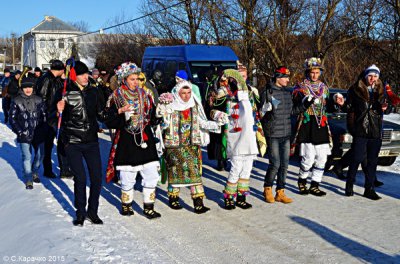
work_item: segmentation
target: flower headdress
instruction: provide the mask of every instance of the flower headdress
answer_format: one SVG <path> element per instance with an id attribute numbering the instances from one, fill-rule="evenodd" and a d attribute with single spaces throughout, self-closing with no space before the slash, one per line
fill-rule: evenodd
<path id="1" fill-rule="evenodd" d="M 126 62 L 118 66 L 118 67 L 115 71 L 118 78 L 118 81 L 121 82 L 127 77 L 132 74 L 139 74 L 141 73 L 141 69 L 134 63 L 130 62 Z"/>
<path id="2" fill-rule="evenodd" d="M 321 71 L 325 69 L 322 66 L 321 60 L 320 58 L 312 57 L 307 59 L 306 58 L 304 65 L 305 70 L 320 69 Z"/>

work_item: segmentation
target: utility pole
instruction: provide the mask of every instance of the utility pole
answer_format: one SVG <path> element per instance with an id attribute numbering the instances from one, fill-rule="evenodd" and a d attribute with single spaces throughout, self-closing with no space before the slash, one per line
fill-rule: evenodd
<path id="1" fill-rule="evenodd" d="M 4 59 L 3 72 L 6 67 L 6 47 L 3 47 L 3 52 L 4 50 L 3 56 L 4 54 Z"/>
<path id="2" fill-rule="evenodd" d="M 21 43 L 21 52 L 20 67 L 21 72 L 23 69 L 23 64 L 24 56 L 23 58 L 24 54 L 24 34 L 22 34 Z"/>
<path id="3" fill-rule="evenodd" d="M 11 34 L 12 38 L 12 65 L 14 71 L 15 69 L 15 33 L 13 33 Z"/>

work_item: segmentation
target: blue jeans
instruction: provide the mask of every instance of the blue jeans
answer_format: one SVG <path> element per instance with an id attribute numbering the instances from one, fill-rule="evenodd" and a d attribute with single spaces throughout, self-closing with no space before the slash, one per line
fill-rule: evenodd
<path id="1" fill-rule="evenodd" d="M 290 149 L 290 137 L 283 137 L 279 138 L 266 138 L 268 149 L 269 166 L 265 178 L 264 183 L 264 187 L 272 187 L 274 181 L 277 175 L 277 190 L 285 188 L 286 179 L 289 161 Z"/>
<path id="2" fill-rule="evenodd" d="M 37 146 L 33 146 L 32 144 L 26 143 L 19 143 L 22 154 L 23 172 L 25 180 L 25 182 L 30 181 L 32 181 L 32 174 L 34 174 L 38 173 L 41 164 L 43 160 L 44 146 L 43 142 Z M 34 151 L 34 158 L 32 163 L 31 164 L 32 150 Z"/>

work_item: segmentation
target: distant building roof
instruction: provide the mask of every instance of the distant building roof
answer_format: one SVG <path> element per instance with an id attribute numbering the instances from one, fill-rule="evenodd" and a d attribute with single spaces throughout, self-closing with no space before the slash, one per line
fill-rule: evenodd
<path id="1" fill-rule="evenodd" d="M 31 29 L 32 32 L 36 32 L 41 31 L 41 32 L 45 31 L 70 32 L 74 32 L 78 33 L 81 31 L 76 28 L 75 27 L 68 24 L 59 19 L 54 16 L 45 16 L 45 19 L 42 21 L 37 25 Z"/>

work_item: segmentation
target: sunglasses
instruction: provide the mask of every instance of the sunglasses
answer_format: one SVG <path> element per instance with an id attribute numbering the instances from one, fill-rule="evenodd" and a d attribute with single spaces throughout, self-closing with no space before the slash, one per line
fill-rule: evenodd
<path id="1" fill-rule="evenodd" d="M 143 82 L 145 79 L 143 78 L 138 78 L 138 80 Z"/>

